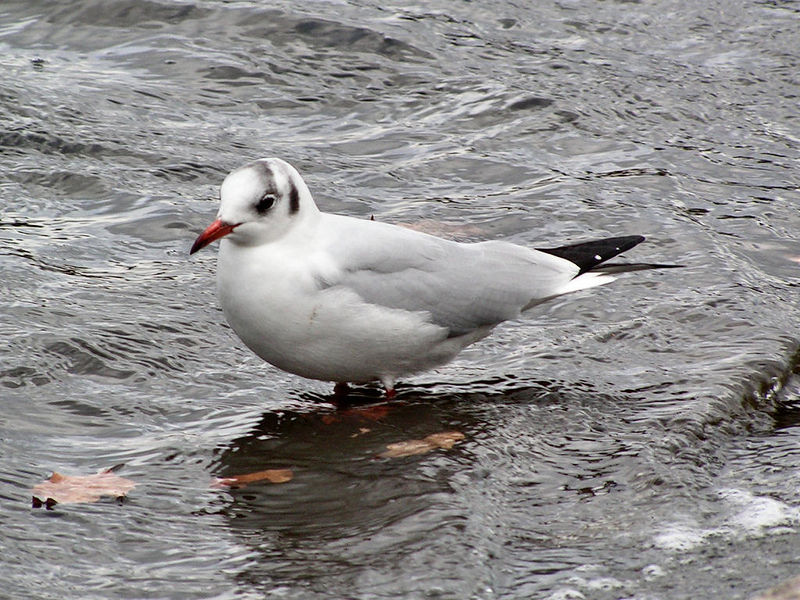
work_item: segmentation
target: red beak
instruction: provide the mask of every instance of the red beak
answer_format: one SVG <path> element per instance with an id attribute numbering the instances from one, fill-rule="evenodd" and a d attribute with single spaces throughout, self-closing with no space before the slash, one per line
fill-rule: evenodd
<path id="1" fill-rule="evenodd" d="M 190 250 L 190 255 L 193 254 L 214 241 L 227 235 L 233 231 L 239 224 L 228 224 L 217 218 L 198 236 Z"/>

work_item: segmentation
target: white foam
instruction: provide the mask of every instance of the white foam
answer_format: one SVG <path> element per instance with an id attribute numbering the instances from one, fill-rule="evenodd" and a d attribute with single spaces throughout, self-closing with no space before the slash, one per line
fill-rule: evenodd
<path id="1" fill-rule="evenodd" d="M 764 533 L 768 530 L 781 527 L 789 527 L 800 523 L 800 508 L 791 505 L 771 497 L 755 495 L 748 491 L 737 489 L 724 489 L 719 491 L 720 497 L 732 506 L 737 511 L 727 519 L 730 527 L 735 530 L 743 529 L 750 533 Z"/>
<path id="2" fill-rule="evenodd" d="M 760 496 L 746 490 L 725 488 L 717 491 L 721 501 L 721 507 L 712 527 L 704 528 L 687 522 L 690 518 L 681 523 L 667 524 L 652 538 L 654 546 L 661 549 L 678 553 L 688 552 L 706 543 L 709 538 L 719 536 L 728 538 L 759 537 L 766 535 L 778 535 L 795 530 L 800 523 L 800 506 L 794 506 L 780 500 L 767 496 Z"/>
<path id="3" fill-rule="evenodd" d="M 703 544 L 711 532 L 685 525 L 673 525 L 666 528 L 655 536 L 653 541 L 655 546 L 662 549 L 675 552 L 685 552 L 693 549 Z"/>

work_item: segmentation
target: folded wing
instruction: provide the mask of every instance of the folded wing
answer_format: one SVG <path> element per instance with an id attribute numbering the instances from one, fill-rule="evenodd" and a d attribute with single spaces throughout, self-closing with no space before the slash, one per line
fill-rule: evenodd
<path id="1" fill-rule="evenodd" d="M 458 336 L 520 316 L 522 311 L 544 300 L 562 294 L 581 269 L 571 261 L 552 254 L 498 241 L 469 244 L 453 242 L 402 228 L 375 222 L 348 220 L 346 234 L 328 247 L 327 252 L 335 257 L 337 268 L 322 277 L 319 284 L 323 287 L 343 287 L 353 291 L 366 302 L 382 306 L 429 314 L 431 322 L 448 329 L 451 337 Z"/>

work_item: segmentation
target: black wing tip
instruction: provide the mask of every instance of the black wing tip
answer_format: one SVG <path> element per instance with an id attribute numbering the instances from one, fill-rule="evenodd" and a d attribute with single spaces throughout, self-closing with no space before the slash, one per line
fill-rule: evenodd
<path id="1" fill-rule="evenodd" d="M 597 242 L 605 242 L 616 246 L 615 250 L 618 254 L 626 251 L 645 241 L 647 239 L 642 235 L 630 235 L 604 239 Z"/>
<path id="2" fill-rule="evenodd" d="M 579 274 L 589 271 L 605 262 L 645 241 L 645 237 L 641 235 L 628 235 L 577 243 L 549 249 L 539 249 L 540 251 L 571 261 L 580 268 Z"/>

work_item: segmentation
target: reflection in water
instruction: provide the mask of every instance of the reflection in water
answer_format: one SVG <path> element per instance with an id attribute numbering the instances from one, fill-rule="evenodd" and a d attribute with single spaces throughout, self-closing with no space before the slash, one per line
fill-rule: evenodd
<path id="1" fill-rule="evenodd" d="M 555 570 L 583 560 L 579 546 L 628 522 L 632 515 L 610 517 L 606 512 L 620 494 L 629 495 L 638 488 L 637 479 L 648 466 L 640 451 L 648 436 L 619 424 L 638 411 L 633 397 L 611 397 L 573 390 L 562 392 L 555 383 L 545 383 L 504 394 L 469 393 L 438 395 L 419 388 L 404 390 L 396 401 L 376 404 L 370 395 L 344 407 L 324 406 L 310 410 L 267 412 L 252 431 L 228 444 L 218 456 L 213 472 L 222 477 L 264 469 L 289 468 L 295 474 L 291 482 L 279 485 L 266 483 L 230 490 L 231 503 L 222 510 L 232 531 L 262 556 L 244 575 L 248 580 L 288 584 L 302 578 L 313 592 L 322 594 L 327 586 L 358 585 L 351 578 L 374 577 L 377 586 L 410 578 L 403 588 L 408 593 L 420 592 L 446 572 L 467 589 L 488 584 L 498 566 L 479 567 L 459 557 L 484 553 L 549 562 Z M 445 431 L 464 433 L 465 439 L 448 450 L 436 449 L 424 454 L 394 458 L 381 458 L 388 445 Z M 577 521 L 570 507 L 592 500 L 594 505 L 584 506 Z M 575 537 L 582 540 L 576 547 L 573 539 L 555 556 L 552 549 Z M 413 571 L 423 561 L 429 564 L 429 576 Z M 556 523 L 551 520 L 555 505 L 564 513 Z M 593 526 L 586 530 L 587 511 Z"/>
<path id="2" fill-rule="evenodd" d="M 429 456 L 395 460 L 383 459 L 378 456 L 390 444 L 448 430 L 466 431 L 474 427 L 465 414 L 451 413 L 444 408 L 446 404 L 403 394 L 399 400 L 388 403 L 354 403 L 342 408 L 325 408 L 305 412 L 285 411 L 265 413 L 257 427 L 246 436 L 233 441 L 219 456 L 217 474 L 224 476 L 270 468 L 291 468 L 295 474 L 292 482 L 283 486 L 261 486 L 232 492 L 237 500 L 232 509 L 237 515 L 236 527 L 250 522 L 295 536 L 338 538 L 366 534 L 406 514 L 417 512 L 414 502 L 398 502 L 400 497 L 411 499 L 439 490 L 442 484 L 434 479 L 423 478 L 411 489 L 399 483 L 414 480 L 415 461 L 438 460 Z M 467 445 L 453 449 L 454 455 L 469 449 Z"/>

